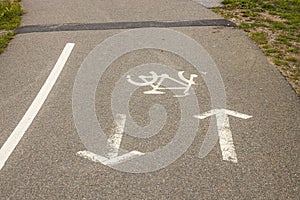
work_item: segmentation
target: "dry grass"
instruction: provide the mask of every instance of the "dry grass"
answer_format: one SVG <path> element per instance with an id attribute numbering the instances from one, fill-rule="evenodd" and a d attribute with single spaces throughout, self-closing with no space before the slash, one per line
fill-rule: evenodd
<path id="1" fill-rule="evenodd" d="M 7 46 L 10 40 L 13 38 L 14 34 L 14 30 L 20 25 L 21 17 L 23 11 L 20 5 L 18 0 L 0 0 L 0 53 L 2 53 Z"/>
<path id="2" fill-rule="evenodd" d="M 214 11 L 235 22 L 239 27 L 248 32 L 249 37 L 255 41 L 261 48 L 263 50 L 269 61 L 277 67 L 290 83 L 297 93 L 300 95 L 300 0 L 226 0 L 223 1 L 224 7 L 214 9 Z"/>

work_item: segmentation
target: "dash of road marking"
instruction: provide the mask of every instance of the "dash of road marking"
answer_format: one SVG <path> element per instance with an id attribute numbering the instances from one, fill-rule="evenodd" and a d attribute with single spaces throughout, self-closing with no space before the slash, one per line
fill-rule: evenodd
<path id="1" fill-rule="evenodd" d="M 56 82 L 68 59 L 74 47 L 75 43 L 67 43 L 65 47 L 51 72 L 49 76 L 25 114 L 0 150 L 0 170 L 3 168 L 6 162 L 20 141 L 38 113 L 48 96 L 51 90 Z"/>

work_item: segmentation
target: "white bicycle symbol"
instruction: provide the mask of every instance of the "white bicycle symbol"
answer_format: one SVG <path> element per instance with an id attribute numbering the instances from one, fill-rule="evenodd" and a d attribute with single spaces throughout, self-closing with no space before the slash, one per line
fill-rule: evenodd
<path id="1" fill-rule="evenodd" d="M 151 86 L 153 90 L 145 91 L 144 94 L 165 94 L 165 92 L 160 90 L 168 90 L 166 89 L 173 90 L 184 90 L 182 95 L 174 95 L 174 97 L 184 97 L 190 95 L 189 92 L 191 86 L 195 84 L 194 79 L 195 78 L 199 76 L 195 74 L 191 74 L 189 79 L 186 79 L 183 75 L 184 71 L 180 71 L 178 72 L 178 76 L 182 81 L 177 80 L 171 77 L 167 74 L 163 74 L 159 75 L 158 74 L 152 71 L 148 73 L 152 74 L 150 76 L 146 76 L 142 75 L 138 76 L 143 81 L 142 83 L 133 81 L 130 75 L 127 76 L 127 78 L 128 82 L 134 85 L 142 87 L 145 86 Z M 165 79 L 168 79 L 183 86 L 175 87 L 161 87 L 161 85 Z"/>

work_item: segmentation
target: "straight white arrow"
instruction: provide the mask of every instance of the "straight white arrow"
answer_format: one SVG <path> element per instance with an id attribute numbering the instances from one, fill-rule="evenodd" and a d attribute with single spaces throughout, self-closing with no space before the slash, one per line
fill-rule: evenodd
<path id="1" fill-rule="evenodd" d="M 232 133 L 230 129 L 229 119 L 228 115 L 229 115 L 244 119 L 248 119 L 252 117 L 252 116 L 225 109 L 214 109 L 212 110 L 207 112 L 202 114 L 203 115 L 196 115 L 193 117 L 200 119 L 204 119 L 210 116 L 215 115 L 216 115 L 217 124 L 219 139 L 220 146 L 222 153 L 223 160 L 232 162 L 237 163 L 237 156 L 234 145 L 233 140 Z"/>

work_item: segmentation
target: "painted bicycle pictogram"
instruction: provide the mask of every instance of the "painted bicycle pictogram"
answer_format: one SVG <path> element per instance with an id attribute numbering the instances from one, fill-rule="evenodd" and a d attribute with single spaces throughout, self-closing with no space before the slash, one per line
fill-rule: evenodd
<path id="1" fill-rule="evenodd" d="M 73 97 L 73 114 L 77 131 L 82 142 L 85 146 L 88 153 L 83 155 L 98 161 L 103 164 L 111 167 L 116 170 L 133 173 L 144 173 L 159 170 L 174 162 L 185 153 L 192 143 L 198 131 L 199 121 L 193 117 L 199 113 L 199 104 L 197 95 L 192 87 L 196 84 L 195 79 L 201 75 L 206 85 L 210 95 L 212 108 L 226 108 L 226 97 L 223 82 L 217 67 L 213 60 L 205 49 L 197 42 L 185 34 L 170 29 L 158 28 L 147 28 L 125 31 L 108 38 L 97 46 L 87 57 L 82 64 L 79 70 L 74 84 Z M 114 85 L 114 89 L 111 95 L 111 113 L 116 124 L 122 124 L 112 136 L 107 137 L 99 123 L 95 110 L 95 96 L 99 81 L 110 65 L 125 54 L 144 49 L 151 49 L 169 52 L 185 60 L 193 66 L 195 73 L 190 73 L 189 77 L 185 78 L 189 72 L 178 70 L 160 63 L 146 63 L 139 66 L 134 66 L 125 73 Z M 181 115 L 177 130 L 172 140 L 167 144 L 151 152 L 122 149 L 120 141 L 124 134 L 138 138 L 148 138 L 158 133 L 163 126 L 168 116 L 165 109 L 157 105 L 149 108 L 149 115 L 151 119 L 150 125 L 143 127 L 139 126 L 132 118 L 129 109 L 129 104 L 132 93 L 142 86 L 147 86 L 153 88 L 144 92 L 144 95 L 163 95 L 166 90 L 182 92 L 180 94 L 174 93 L 178 101 Z M 212 149 L 218 141 L 218 135 L 215 130 L 216 123 L 211 120 L 205 139 L 200 150 L 200 157 L 206 156 Z M 165 85 L 166 80 L 178 85 Z M 121 116 L 124 121 L 120 122 L 117 116 Z M 217 121 L 222 124 L 224 119 Z M 177 74 L 179 79 L 175 78 Z"/>
<path id="2" fill-rule="evenodd" d="M 190 95 L 189 91 L 191 87 L 191 86 L 195 84 L 194 78 L 198 77 L 199 76 L 195 74 L 191 74 L 189 79 L 186 79 L 183 75 L 184 71 L 179 71 L 177 76 L 181 79 L 180 80 L 170 77 L 170 75 L 163 73 L 165 74 L 158 75 L 153 71 L 149 72 L 151 75 L 146 76 L 144 75 L 137 76 L 144 82 L 139 82 L 133 81 L 130 75 L 127 76 L 127 81 L 132 84 L 138 86 L 151 86 L 153 90 L 145 91 L 144 94 L 165 94 L 165 92 L 161 90 L 183 90 L 183 94 L 179 95 L 174 95 L 174 97 L 184 97 Z M 171 81 L 181 86 L 165 87 L 161 87 L 162 84 L 166 79 Z"/>

